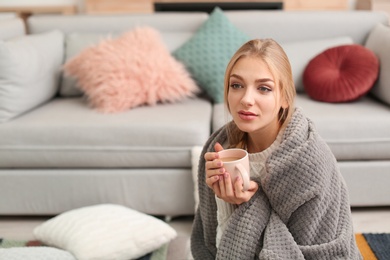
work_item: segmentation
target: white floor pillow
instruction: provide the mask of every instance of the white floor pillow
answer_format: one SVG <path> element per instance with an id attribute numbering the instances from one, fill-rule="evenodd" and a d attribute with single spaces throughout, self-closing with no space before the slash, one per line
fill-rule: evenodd
<path id="1" fill-rule="evenodd" d="M 119 205 L 105 204 L 87 207 L 69 211 L 50 219 L 34 229 L 35 238 L 48 245 L 54 246 L 71 252 L 79 260 L 122 260 L 135 259 L 147 254 L 157 249 L 177 236 L 176 231 L 162 220 Z"/>

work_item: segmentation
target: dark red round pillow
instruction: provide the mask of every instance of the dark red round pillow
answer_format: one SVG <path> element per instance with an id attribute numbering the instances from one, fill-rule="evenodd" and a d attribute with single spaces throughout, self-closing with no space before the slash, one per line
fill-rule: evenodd
<path id="1" fill-rule="evenodd" d="M 378 76 L 379 70 L 379 61 L 375 54 L 369 49 L 357 44 L 339 46 L 328 49 L 321 53 L 311 60 L 305 69 L 303 76 L 303 82 L 305 90 L 312 99 L 325 102 L 346 102 L 355 100 L 366 94 L 373 86 Z"/>

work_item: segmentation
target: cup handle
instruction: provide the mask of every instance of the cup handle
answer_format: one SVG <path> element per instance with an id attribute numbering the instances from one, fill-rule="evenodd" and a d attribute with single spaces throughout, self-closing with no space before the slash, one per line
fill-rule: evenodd
<path id="1" fill-rule="evenodd" d="M 243 191 L 247 191 L 249 188 L 250 182 L 249 175 L 247 171 L 243 165 L 241 164 L 237 164 L 236 167 L 240 173 L 241 174 L 241 178 L 243 181 Z"/>

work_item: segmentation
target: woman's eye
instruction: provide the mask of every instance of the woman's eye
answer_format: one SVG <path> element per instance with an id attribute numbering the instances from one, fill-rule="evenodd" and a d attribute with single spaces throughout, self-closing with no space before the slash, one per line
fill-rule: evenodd
<path id="1" fill-rule="evenodd" d="M 258 89 L 262 92 L 271 92 L 272 90 L 272 89 L 266 86 L 260 86 Z"/>
<path id="2" fill-rule="evenodd" d="M 242 87 L 241 85 L 237 83 L 234 83 L 229 86 L 234 89 L 238 89 Z"/>

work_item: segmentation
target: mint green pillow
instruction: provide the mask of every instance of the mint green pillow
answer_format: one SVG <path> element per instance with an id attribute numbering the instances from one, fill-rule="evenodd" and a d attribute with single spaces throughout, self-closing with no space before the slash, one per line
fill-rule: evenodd
<path id="1" fill-rule="evenodd" d="M 183 45 L 173 52 L 173 55 L 184 64 L 203 90 L 213 99 L 215 103 L 219 103 L 223 102 L 223 85 L 225 69 L 231 57 L 239 47 L 250 39 L 250 38 L 231 23 L 220 8 L 216 7 L 210 15 L 209 19 L 204 23 L 192 38 Z"/>

